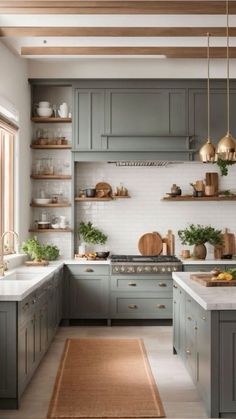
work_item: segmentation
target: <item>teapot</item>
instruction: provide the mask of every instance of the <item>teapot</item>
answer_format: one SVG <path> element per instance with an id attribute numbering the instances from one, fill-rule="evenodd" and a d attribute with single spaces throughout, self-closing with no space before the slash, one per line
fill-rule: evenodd
<path id="1" fill-rule="evenodd" d="M 58 113 L 61 118 L 64 118 L 68 117 L 68 105 L 65 101 L 64 103 L 62 103 L 59 107 Z"/>

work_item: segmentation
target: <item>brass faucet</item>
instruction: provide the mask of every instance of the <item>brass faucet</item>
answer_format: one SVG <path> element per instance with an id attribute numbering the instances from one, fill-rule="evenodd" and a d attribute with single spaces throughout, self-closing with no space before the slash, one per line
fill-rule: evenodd
<path id="1" fill-rule="evenodd" d="M 3 233 L 0 239 L 0 276 L 4 276 L 5 274 L 6 269 L 7 271 L 7 265 L 5 261 L 4 263 L 4 238 L 7 234 L 11 234 L 16 237 L 18 243 L 19 241 L 19 234 L 12 230 L 10 230 Z"/>

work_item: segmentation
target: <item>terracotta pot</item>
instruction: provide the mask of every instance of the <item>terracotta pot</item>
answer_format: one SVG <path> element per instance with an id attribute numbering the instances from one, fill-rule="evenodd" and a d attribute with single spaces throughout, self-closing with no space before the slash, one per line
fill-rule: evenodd
<path id="1" fill-rule="evenodd" d="M 207 250 L 205 245 L 203 244 L 197 244 L 199 245 L 195 245 L 193 251 L 194 256 L 199 259 L 204 259 L 206 258 Z"/>

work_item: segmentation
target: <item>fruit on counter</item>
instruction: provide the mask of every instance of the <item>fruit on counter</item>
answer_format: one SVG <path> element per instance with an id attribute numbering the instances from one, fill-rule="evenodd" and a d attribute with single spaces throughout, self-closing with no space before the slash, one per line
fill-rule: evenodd
<path id="1" fill-rule="evenodd" d="M 222 280 L 226 280 L 231 281 L 229 280 L 235 279 L 236 281 L 236 269 L 229 269 L 226 271 L 220 271 L 220 269 L 216 268 L 214 268 L 211 272 L 213 276 L 212 279 L 215 280 L 215 279 Z"/>
<path id="2" fill-rule="evenodd" d="M 223 272 L 219 274 L 216 279 L 222 280 L 226 280 L 229 281 L 233 279 L 233 275 L 231 273 L 227 272 Z"/>

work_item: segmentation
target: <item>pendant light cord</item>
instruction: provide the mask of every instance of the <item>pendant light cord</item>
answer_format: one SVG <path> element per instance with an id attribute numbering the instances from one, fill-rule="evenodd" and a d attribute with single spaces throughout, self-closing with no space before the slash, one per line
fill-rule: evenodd
<path id="1" fill-rule="evenodd" d="M 230 101 L 229 82 L 229 4 L 228 0 L 226 0 L 226 6 L 227 24 L 226 32 L 227 40 L 227 131 L 229 134 L 230 130 Z"/>
<path id="2" fill-rule="evenodd" d="M 208 70 L 207 91 L 207 100 L 208 118 L 208 140 L 210 140 L 210 35 L 211 34 L 207 33 L 207 66 Z"/>

